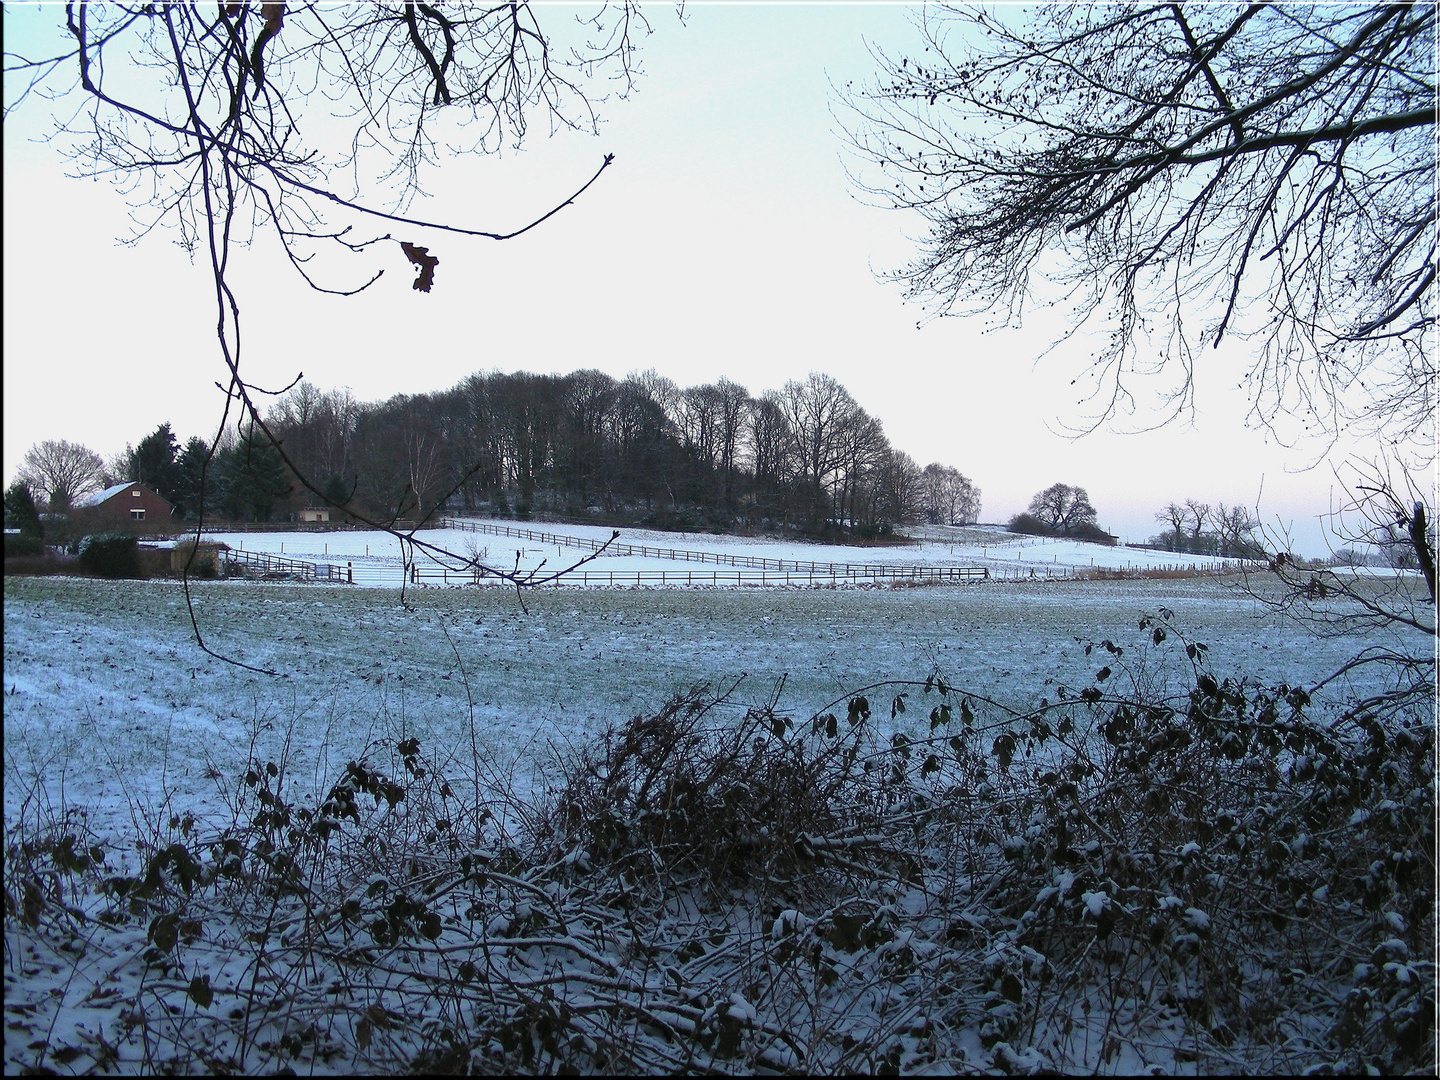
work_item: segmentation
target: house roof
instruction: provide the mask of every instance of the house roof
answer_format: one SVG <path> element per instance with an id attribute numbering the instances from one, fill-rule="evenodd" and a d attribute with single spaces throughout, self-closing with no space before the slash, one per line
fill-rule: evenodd
<path id="1" fill-rule="evenodd" d="M 88 495 L 74 502 L 72 506 L 77 509 L 98 506 L 131 487 L 136 481 L 128 481 L 113 485 L 102 491 Z"/>

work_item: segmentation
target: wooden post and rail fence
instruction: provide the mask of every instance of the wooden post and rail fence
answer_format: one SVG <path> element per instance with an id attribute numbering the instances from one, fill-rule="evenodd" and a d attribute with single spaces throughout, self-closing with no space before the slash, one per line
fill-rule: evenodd
<path id="1" fill-rule="evenodd" d="M 965 584 L 991 579 L 1045 579 L 1108 575 L 1102 568 L 1088 571 L 1023 563 L 1014 567 L 926 566 L 895 563 L 843 563 L 771 558 L 679 548 L 664 548 L 619 543 L 472 520 L 441 517 L 431 527 L 474 532 L 572 548 L 593 554 L 603 549 L 607 555 L 652 558 L 727 567 L 727 570 L 610 570 L 587 567 L 558 574 L 539 574 L 526 583 L 602 587 L 678 586 L 753 587 L 870 583 Z M 223 557 L 238 570 L 268 577 L 330 583 L 355 584 L 354 566 L 231 549 Z M 362 584 L 393 584 L 396 578 L 414 585 L 508 585 L 512 582 L 489 570 L 470 565 L 448 565 L 436 561 L 391 568 L 361 567 Z M 1140 573 L 1190 570 L 1178 566 L 1135 568 Z M 308 523 L 304 531 L 326 531 L 326 524 Z M 217 525 L 217 531 L 230 531 L 234 525 Z M 1126 576 L 1126 571 L 1114 570 L 1115 576 Z"/>
<path id="2" fill-rule="evenodd" d="M 328 563 L 319 563 L 238 549 L 228 549 L 222 555 L 227 565 L 227 574 L 233 572 L 230 567 L 238 567 L 241 573 L 257 573 L 263 577 L 287 578 L 324 583 L 353 583 L 353 573 L 350 568 Z"/>
<path id="3" fill-rule="evenodd" d="M 548 585 L 626 587 L 644 586 L 744 586 L 761 587 L 890 581 L 908 581 L 927 584 L 966 583 L 988 578 L 986 568 L 875 566 L 858 568 L 855 572 L 841 573 L 812 570 L 757 570 L 751 569 L 717 570 L 574 570 L 554 575 L 541 575 L 539 580 Z M 451 568 L 440 565 L 416 565 L 410 567 L 409 580 L 411 584 L 511 584 L 508 580 L 479 568 Z"/>
<path id="4" fill-rule="evenodd" d="M 984 579 L 989 573 L 982 567 L 914 567 L 903 564 L 818 562 L 757 557 L 684 549 L 660 548 L 604 541 L 453 518 L 443 518 L 438 523 L 441 527 L 524 539 L 594 552 L 604 549 L 607 555 L 658 558 L 676 561 L 716 564 L 732 567 L 829 578 L 901 577 L 946 580 Z M 668 571 L 656 571 L 652 573 L 672 573 Z"/>

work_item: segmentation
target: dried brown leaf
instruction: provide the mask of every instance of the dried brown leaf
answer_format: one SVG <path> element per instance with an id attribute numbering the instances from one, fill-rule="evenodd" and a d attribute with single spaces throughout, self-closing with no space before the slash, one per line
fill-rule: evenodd
<path id="1" fill-rule="evenodd" d="M 428 254 L 428 248 L 414 245 L 407 242 L 401 241 L 401 247 L 407 258 L 421 270 L 413 285 L 413 289 L 429 293 L 433 283 L 434 271 L 439 262 L 438 258 Z"/>

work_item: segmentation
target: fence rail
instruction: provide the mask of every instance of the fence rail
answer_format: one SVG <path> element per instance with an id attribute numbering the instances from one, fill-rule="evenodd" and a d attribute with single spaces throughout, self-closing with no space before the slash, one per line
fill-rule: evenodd
<path id="1" fill-rule="evenodd" d="M 951 581 L 983 580 L 989 574 L 984 567 L 921 567 L 902 564 L 816 562 L 756 557 L 685 549 L 659 548 L 602 541 L 453 518 L 442 518 L 439 523 L 440 527 L 512 537 L 576 548 L 594 553 L 602 549 L 613 556 L 639 556 L 778 572 L 842 578 L 940 578 Z"/>
<path id="2" fill-rule="evenodd" d="M 538 577 L 544 584 L 617 587 L 654 586 L 764 586 L 863 583 L 969 584 L 985 580 L 1052 580 L 1081 578 L 1193 576 L 1198 574 L 1232 572 L 1246 568 L 1242 561 L 1231 561 L 1201 570 L 1187 564 L 1089 568 L 1022 562 L 985 566 L 942 566 L 895 563 L 841 563 L 762 558 L 694 550 L 611 544 L 608 553 L 726 566 L 729 570 L 576 570 Z M 481 568 L 434 563 L 381 566 L 319 562 L 233 548 L 224 555 L 229 564 L 264 576 L 333 584 L 356 584 L 393 588 L 407 581 L 412 584 L 477 585 L 510 584 L 508 580 Z M 607 546 L 603 541 L 447 517 L 435 526 L 498 535 L 576 548 L 593 553 Z"/>
<path id="3" fill-rule="evenodd" d="M 374 531 L 373 526 L 347 521 L 312 522 L 237 522 L 214 521 L 206 519 L 201 530 L 202 534 L 288 532 L 306 533 L 315 532 Z M 389 526 L 400 532 L 408 532 L 416 528 L 419 523 L 412 520 L 397 520 Z M 194 526 L 180 531 L 176 536 L 194 535 Z M 439 527 L 427 523 L 424 528 Z"/>
<path id="4" fill-rule="evenodd" d="M 288 577 L 306 581 L 334 583 L 353 583 L 353 578 L 348 568 L 328 563 L 316 563 L 267 554 L 234 549 L 223 552 L 225 561 L 249 571 L 257 571 L 266 576 Z"/>
<path id="5" fill-rule="evenodd" d="M 562 573 L 544 584 L 557 586 L 624 587 L 644 586 L 734 586 L 771 587 L 783 585 L 826 585 L 909 581 L 918 584 L 951 584 L 982 580 L 989 575 L 983 568 L 959 568 L 889 567 L 884 575 L 872 572 L 846 574 L 815 571 L 734 569 L 730 570 L 577 570 Z M 507 580 L 480 570 L 415 565 L 410 568 L 410 584 L 474 585 L 478 586 L 512 584 Z"/>

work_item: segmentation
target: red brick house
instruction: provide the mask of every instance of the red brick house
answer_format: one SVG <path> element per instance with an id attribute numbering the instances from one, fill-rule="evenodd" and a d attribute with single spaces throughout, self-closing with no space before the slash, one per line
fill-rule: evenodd
<path id="1" fill-rule="evenodd" d="M 138 482 L 131 481 L 114 485 L 104 490 L 78 499 L 71 506 L 72 512 L 83 512 L 84 516 L 99 518 L 116 526 L 130 525 L 144 528 L 156 525 L 168 527 L 172 520 L 172 505 L 158 494 Z"/>

